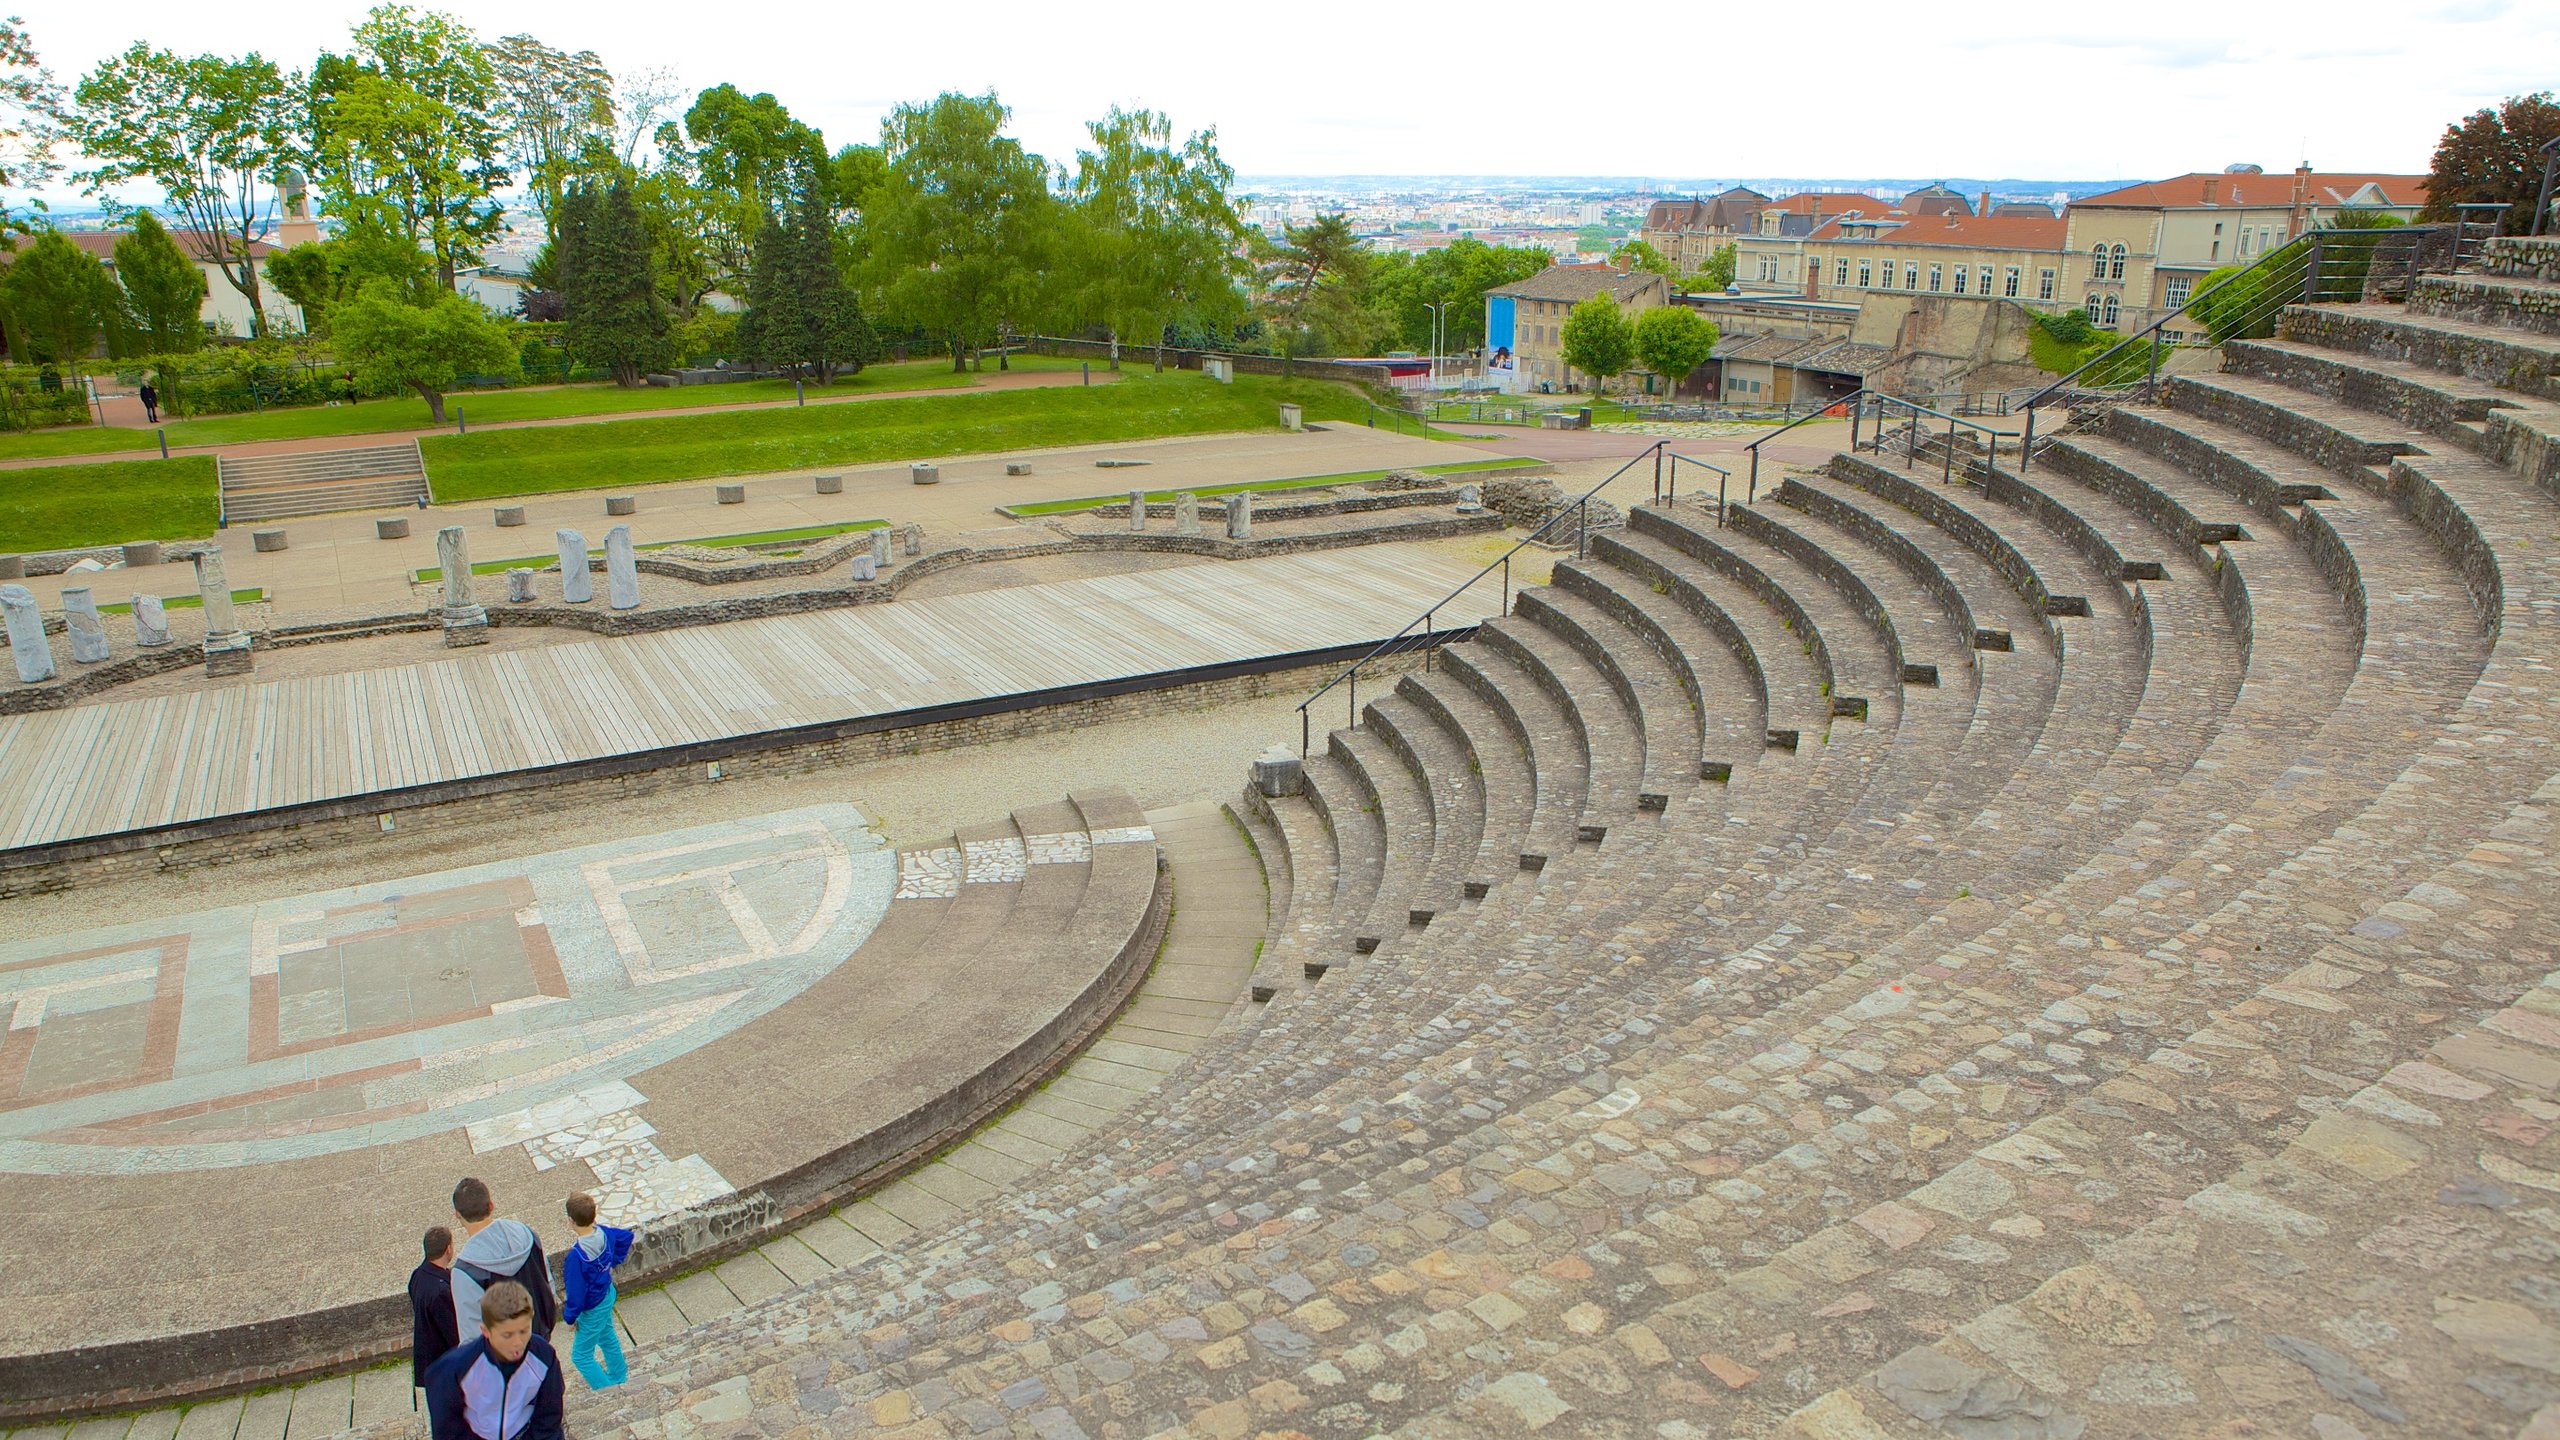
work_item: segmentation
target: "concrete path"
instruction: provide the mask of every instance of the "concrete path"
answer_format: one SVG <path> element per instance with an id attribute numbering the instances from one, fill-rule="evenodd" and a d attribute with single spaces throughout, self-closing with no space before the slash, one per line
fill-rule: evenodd
<path id="1" fill-rule="evenodd" d="M 1131 1003 L 1080 1055 L 1037 1092 L 957 1146 L 886 1187 L 722 1264 L 620 1298 L 615 1309 L 626 1349 L 637 1352 L 689 1327 L 872 1258 L 897 1239 L 1036 1172 L 1135 1101 L 1184 1061 L 1219 1025 L 1246 983 L 1264 932 L 1266 901 L 1261 866 L 1220 803 L 1206 799 L 1147 814 L 1172 871 L 1175 905 L 1164 949 Z M 4 1440 L 308 1440 L 416 1414 L 406 1363 L 245 1396 L 8 1432 Z M 573 1413 L 586 1392 L 582 1380 L 568 1381 Z"/>

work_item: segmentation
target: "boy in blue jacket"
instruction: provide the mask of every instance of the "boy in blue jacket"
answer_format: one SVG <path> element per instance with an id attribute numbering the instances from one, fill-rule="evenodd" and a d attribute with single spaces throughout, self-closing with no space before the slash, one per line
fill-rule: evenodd
<path id="1" fill-rule="evenodd" d="M 628 1257 L 634 1240 L 633 1230 L 596 1223 L 597 1206 L 591 1195 L 581 1192 L 568 1197 L 565 1209 L 577 1237 L 563 1257 L 565 1300 L 562 1318 L 575 1326 L 571 1360 L 594 1391 L 623 1383 L 628 1373 L 625 1356 L 614 1322 L 614 1268 Z"/>
<path id="2" fill-rule="evenodd" d="M 534 1305 L 528 1290 L 512 1280 L 499 1280 L 482 1290 L 478 1300 L 480 1331 L 473 1340 L 444 1354 L 427 1368 L 424 1387 L 432 1440 L 563 1440 L 564 1385 L 551 1344 L 534 1333 Z"/>

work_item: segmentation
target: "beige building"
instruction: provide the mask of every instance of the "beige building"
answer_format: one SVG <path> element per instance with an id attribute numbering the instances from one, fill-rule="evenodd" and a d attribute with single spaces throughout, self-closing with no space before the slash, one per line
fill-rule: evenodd
<path id="1" fill-rule="evenodd" d="M 1563 393 L 1586 386 L 1588 379 L 1564 364 L 1561 356 L 1563 325 L 1573 307 L 1596 294 L 1609 293 L 1631 321 L 1644 310 L 1668 303 L 1671 295 L 1664 277 L 1650 273 L 1618 271 L 1601 265 L 1554 266 L 1524 280 L 1487 291 L 1488 335 L 1495 343 L 1486 367 L 1507 392 Z M 1506 332 L 1512 338 L 1508 348 L 1498 343 Z"/>
<path id="2" fill-rule="evenodd" d="M 219 266 L 198 258 L 197 231 L 172 229 L 168 232 L 173 242 L 195 262 L 207 285 L 200 314 L 207 327 L 215 334 L 244 338 L 252 334 L 249 303 L 231 283 Z M 249 262 L 259 282 L 259 301 L 271 331 L 281 333 L 299 332 L 303 327 L 302 311 L 267 282 L 265 266 L 280 247 L 262 240 L 248 243 Z M 65 232 L 66 238 L 114 270 L 114 245 L 130 231 Z"/>
<path id="3" fill-rule="evenodd" d="M 1759 209 L 1769 203 L 1769 197 L 1743 187 L 1735 187 L 1708 199 L 1658 200 L 1649 209 L 1638 236 L 1666 258 L 1678 275 L 1692 275 L 1706 264 L 1716 250 L 1753 230 Z"/>
<path id="4" fill-rule="evenodd" d="M 1851 192 L 1804 192 L 1768 203 L 1755 214 L 1749 232 L 1736 238 L 1735 288 L 1747 293 L 1804 295 L 1806 289 L 1804 247 L 1807 239 L 1830 218 L 1881 215 L 1896 209 L 1890 203 L 1869 195 Z"/>
<path id="5" fill-rule="evenodd" d="M 1803 248 L 1807 269 L 1803 291 L 1808 297 L 1867 300 L 1870 295 L 1941 296 L 2014 301 L 2030 307 L 2060 302 L 2067 220 L 2049 215 L 1914 214 L 1896 209 L 1876 215 L 1850 216 L 1828 221 L 1809 235 Z"/>
<path id="6" fill-rule="evenodd" d="M 2250 263 L 2305 231 L 2331 222 L 2342 209 L 2374 210 L 2412 220 L 2426 200 L 2424 175 L 2316 173 L 2306 165 L 2286 175 L 2254 170 L 2193 174 L 2122 188 L 2075 202 L 2069 211 L 2060 297 L 2106 328 L 2136 331 L 2185 303 L 2205 274 L 2226 265 Z"/>

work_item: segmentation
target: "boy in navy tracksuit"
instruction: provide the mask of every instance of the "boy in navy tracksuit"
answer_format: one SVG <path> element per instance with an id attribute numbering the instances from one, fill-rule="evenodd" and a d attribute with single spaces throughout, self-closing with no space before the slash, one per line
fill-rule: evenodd
<path id="1" fill-rule="evenodd" d="M 623 1383 L 627 1375 L 626 1361 L 614 1320 L 615 1289 L 612 1270 L 628 1256 L 634 1240 L 633 1230 L 596 1223 L 597 1206 L 592 1196 L 582 1192 L 568 1196 L 565 1208 L 577 1237 L 563 1256 L 565 1302 L 562 1318 L 575 1326 L 571 1359 L 592 1389 L 599 1390 Z"/>
<path id="2" fill-rule="evenodd" d="M 564 1385 L 556 1355 L 548 1341 L 534 1334 L 533 1300 L 523 1285 L 502 1279 L 486 1287 L 479 1296 L 480 1332 L 473 1340 L 444 1355 L 428 1368 L 425 1389 L 432 1440 L 562 1440 Z"/>

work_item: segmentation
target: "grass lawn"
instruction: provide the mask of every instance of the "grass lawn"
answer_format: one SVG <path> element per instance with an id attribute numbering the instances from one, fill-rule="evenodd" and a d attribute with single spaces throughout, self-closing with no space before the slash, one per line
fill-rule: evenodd
<path id="1" fill-rule="evenodd" d="M 23 552 L 207 536 L 216 532 L 218 511 L 216 467 L 212 456 L 94 462 L 0 470 L 0 552 Z"/>
<path id="2" fill-rule="evenodd" d="M 1249 490 L 1258 494 L 1284 490 L 1356 484 L 1377 480 L 1393 472 L 1386 470 L 1370 470 L 1191 489 L 1196 498 L 1210 498 Z M 1017 517 L 1073 512 L 1110 504 L 1126 504 L 1126 493 L 999 507 L 1001 513 Z M 1506 457 L 1407 468 L 1431 475 L 1453 475 L 1509 469 L 1546 463 L 1535 459 Z M 1144 498 L 1149 504 L 1173 502 L 1178 491 L 1149 491 Z"/>
<path id="3" fill-rule="evenodd" d="M 443 502 L 888 461 L 1222 432 L 1277 429 L 1279 403 L 1300 403 L 1309 420 L 1358 421 L 1368 404 L 1353 388 L 1334 382 L 1241 375 L 1229 386 L 1192 372 L 1125 371 L 1109 386 L 1009 390 L 880 400 L 862 404 L 638 418 L 581 425 L 428 437 L 422 441 L 435 497 Z"/>
<path id="4" fill-rule="evenodd" d="M 789 380 L 762 380 L 713 385 L 624 389 L 606 383 L 453 393 L 447 396 L 448 418 L 458 409 L 464 421 L 479 424 L 791 400 L 795 392 Z M 371 433 L 423 428 L 433 423 L 424 401 L 413 396 L 360 401 L 350 405 L 299 407 L 174 422 L 167 427 L 171 446 L 228 444 L 271 439 Z M 813 399 L 895 390 L 961 388 L 977 384 L 978 373 L 953 373 L 947 360 L 929 359 L 869 366 L 857 375 L 827 387 L 808 387 Z M 1056 370 L 1073 368 L 1074 362 L 1034 356 L 1016 356 L 1015 369 Z M 0 440 L 0 456 L 14 453 Z"/>
<path id="5" fill-rule="evenodd" d="M 0 433 L 0 459 L 11 459 L 147 451 L 157 453 L 157 439 L 149 432 L 91 425 L 16 433 Z"/>
<path id="6" fill-rule="evenodd" d="M 874 519 L 729 535 L 654 542 L 634 547 L 641 553 L 681 545 L 742 547 L 828 539 L 846 533 L 884 528 L 890 523 L 886 519 Z M 557 551 L 537 556 L 474 562 L 471 568 L 474 575 L 495 574 L 520 566 L 541 568 L 558 562 Z M 425 567 L 413 571 L 413 581 L 426 584 L 441 579 L 441 567 Z M 604 550 L 601 545 L 589 548 L 590 557 L 602 557 Z"/>
<path id="7" fill-rule="evenodd" d="M 201 594 L 193 591 L 182 594 L 163 596 L 163 609 L 201 608 L 203 602 Z M 262 603 L 268 598 L 268 591 L 263 587 L 236 588 L 231 594 L 235 604 Z M 100 613 L 129 613 L 133 607 L 131 601 L 98 605 Z"/>

